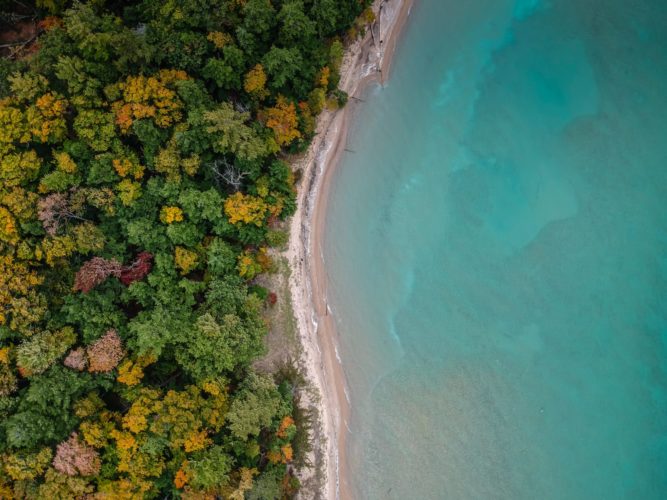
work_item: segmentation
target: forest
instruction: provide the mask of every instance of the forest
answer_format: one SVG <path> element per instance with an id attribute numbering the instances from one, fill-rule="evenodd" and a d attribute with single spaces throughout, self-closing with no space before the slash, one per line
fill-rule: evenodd
<path id="1" fill-rule="evenodd" d="M 189 498 L 270 499 L 292 498 L 300 486 L 294 470 L 305 466 L 306 440 L 296 438 L 302 430 L 292 377 L 254 372 L 251 363 L 265 353 L 266 312 L 275 296 L 254 280 L 275 267 L 271 249 L 285 245 L 284 221 L 295 211 L 295 175 L 287 160 L 305 149 L 313 136 L 318 113 L 344 105 L 347 96 L 337 88 L 345 44 L 357 37 L 372 18 L 368 0 L 157 0 L 127 1 L 1 0 L 0 5 L 0 377 L 0 498 Z"/>

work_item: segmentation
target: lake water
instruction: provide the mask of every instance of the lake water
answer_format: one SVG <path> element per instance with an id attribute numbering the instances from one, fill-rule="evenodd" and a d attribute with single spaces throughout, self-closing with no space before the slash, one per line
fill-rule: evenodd
<path id="1" fill-rule="evenodd" d="M 667 0 L 519 0 L 417 0 L 385 88 L 371 87 L 356 114 L 346 153 L 333 182 L 324 251 L 330 282 L 329 302 L 340 326 L 340 353 L 350 388 L 352 405 L 348 458 L 354 491 L 362 499 L 667 499 Z"/>

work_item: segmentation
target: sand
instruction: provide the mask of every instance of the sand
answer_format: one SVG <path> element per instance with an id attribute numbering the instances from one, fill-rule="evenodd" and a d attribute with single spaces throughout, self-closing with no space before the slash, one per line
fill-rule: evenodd
<path id="1" fill-rule="evenodd" d="M 298 189 L 297 209 L 290 226 L 290 243 L 285 255 L 291 267 L 290 289 L 303 352 L 301 360 L 307 376 L 320 395 L 319 401 L 311 401 L 319 410 L 320 427 L 315 438 L 313 460 L 321 466 L 326 475 L 318 496 L 329 499 L 348 499 L 353 497 L 346 473 L 345 444 L 350 407 L 343 368 L 338 354 L 335 320 L 329 313 L 326 300 L 327 281 L 322 249 L 322 236 L 324 232 L 330 181 L 346 141 L 349 121 L 358 96 L 366 85 L 373 82 L 384 83 L 389 73 L 390 64 L 400 32 L 409 16 L 413 0 L 376 0 L 373 6 L 377 19 L 373 30 L 369 30 L 365 37 L 348 48 L 342 65 L 340 87 L 352 97 L 345 108 L 336 112 L 324 111 L 318 119 L 317 134 L 305 155 L 293 166 L 302 173 Z"/>

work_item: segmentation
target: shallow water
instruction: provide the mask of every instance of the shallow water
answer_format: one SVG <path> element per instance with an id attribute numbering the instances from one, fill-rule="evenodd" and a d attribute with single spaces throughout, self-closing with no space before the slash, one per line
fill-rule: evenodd
<path id="1" fill-rule="evenodd" d="M 352 482 L 359 498 L 370 499 L 577 499 L 667 499 L 667 47 L 667 3 L 663 1 L 522 0 L 417 0 L 386 88 L 372 87 L 357 112 L 344 158 L 333 182 L 324 249 L 330 283 L 329 302 L 339 323 L 342 360 L 349 383 L 353 408 L 348 453 Z"/>

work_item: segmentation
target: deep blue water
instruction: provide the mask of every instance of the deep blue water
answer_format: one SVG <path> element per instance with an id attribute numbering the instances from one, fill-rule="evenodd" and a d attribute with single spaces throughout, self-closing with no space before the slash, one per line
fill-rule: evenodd
<path id="1" fill-rule="evenodd" d="M 372 87 L 356 114 L 347 153 L 335 176 L 325 239 L 325 258 L 331 284 L 330 301 L 340 327 L 341 353 L 353 406 L 348 455 L 353 486 L 360 499 L 667 499 L 667 0 L 522 0 L 417 0 L 386 88 Z"/>

